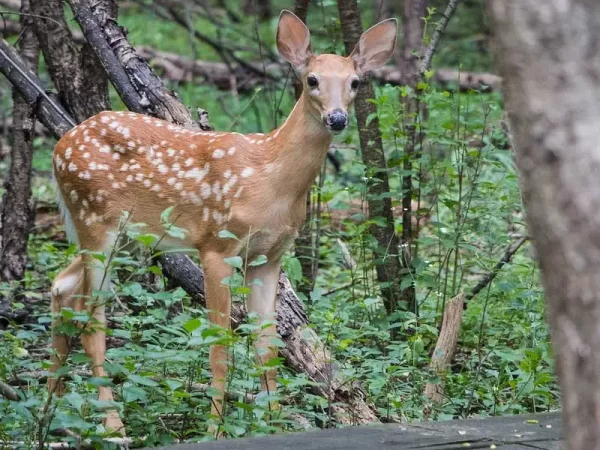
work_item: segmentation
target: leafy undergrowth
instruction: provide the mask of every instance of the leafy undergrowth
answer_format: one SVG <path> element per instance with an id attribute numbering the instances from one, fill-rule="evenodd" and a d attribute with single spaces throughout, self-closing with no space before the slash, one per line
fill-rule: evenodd
<path id="1" fill-rule="evenodd" d="M 515 238 L 526 234 L 515 171 L 501 123 L 501 104 L 496 96 L 474 92 L 459 94 L 438 90 L 424 83 L 422 101 L 429 113 L 419 124 L 418 135 L 427 136 L 417 143 L 421 157 L 412 169 L 421 194 L 414 199 L 424 213 L 420 235 L 413 251 L 415 274 L 402 283 L 415 285 L 420 314 L 401 310 L 389 315 L 383 310 L 371 255 L 378 252 L 370 227 L 379 223 L 377 217 L 367 222 L 359 209 L 366 198 L 366 185 L 377 181 L 376 173 L 361 163 L 355 126 L 335 142 L 343 165 L 339 174 L 328 173 L 313 194 L 323 203 L 319 245 L 319 275 L 312 293 L 303 297 L 311 324 L 334 356 L 336 370 L 348 384 L 361 385 L 383 421 L 443 419 L 543 411 L 559 406 L 543 309 L 543 298 L 531 249 L 526 244 L 491 284 L 470 301 L 464 313 L 457 353 L 447 373 L 434 375 L 427 370 L 437 338 L 445 302 L 460 292 L 467 292 L 489 273 Z M 68 366 L 58 374 L 66 380 L 68 393 L 61 398 L 47 393 L 45 386 L 49 364 L 49 282 L 76 254 L 76 249 L 65 242 L 63 234 L 52 227 L 32 235 L 30 243 L 30 268 L 13 307 L 27 306 L 32 312 L 26 325 L 9 325 L 2 335 L 0 350 L 0 379 L 12 384 L 20 400 L 0 399 L 0 441 L 21 442 L 26 449 L 41 441 L 70 440 L 52 435 L 65 427 L 105 448 L 102 416 L 107 407 L 119 409 L 135 446 L 146 446 L 209 439 L 208 424 L 216 424 L 231 438 L 301 429 L 307 426 L 332 426 L 327 399 L 311 394 L 311 381 L 303 374 L 291 373 L 278 359 L 270 363 L 280 369 L 276 396 L 260 394 L 260 376 L 264 369 L 255 365 L 252 332 L 256 325 L 244 324 L 229 333 L 208 323 L 204 309 L 194 304 L 181 289 L 171 287 L 146 250 L 142 256 L 122 253 L 112 260 L 112 269 L 118 272 L 113 293 L 107 294 L 109 322 L 108 378 L 92 377 L 81 347 L 75 344 Z M 414 93 L 403 89 L 387 87 L 378 91 L 377 105 L 386 148 L 394 208 L 400 209 L 403 151 L 406 141 L 405 118 L 398 96 L 409 97 Z M 214 341 L 229 345 L 232 353 L 227 409 L 223 418 L 210 417 L 211 392 L 207 350 Z M 37 140 L 35 195 L 40 202 L 52 203 L 48 175 L 51 142 Z M 442 377 L 446 393 L 442 405 L 433 405 L 423 394 L 424 384 Z M 291 253 L 285 257 L 284 266 L 297 288 L 304 284 L 298 260 Z M 97 401 L 97 386 L 112 384 L 116 395 L 114 405 Z M 62 318 L 87 326 L 88 316 L 63 309 Z M 155 238 L 139 231 L 132 237 L 151 250 Z M 239 276 L 231 280 L 237 302 L 246 295 Z M 255 132 L 258 124 L 240 120 L 235 129 Z M 275 399 L 282 403 L 281 411 L 271 411 L 268 404 Z M 2 294 L 11 296 L 16 286 L 2 285 Z M 81 334 L 81 328 L 72 327 L 62 330 L 72 335 Z"/>

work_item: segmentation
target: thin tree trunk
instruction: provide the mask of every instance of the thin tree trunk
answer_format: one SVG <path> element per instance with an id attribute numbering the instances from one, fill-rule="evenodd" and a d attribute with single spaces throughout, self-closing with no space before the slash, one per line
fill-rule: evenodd
<path id="1" fill-rule="evenodd" d="M 562 395 L 564 425 L 570 450 L 600 449 L 600 288 L 600 143 L 600 3 L 593 0 L 545 0 L 493 0 L 489 2 L 496 41 L 496 65 L 504 80 L 505 102 L 513 137 L 529 228 L 540 263 L 543 283 L 546 293 L 556 364 Z"/>
<path id="2" fill-rule="evenodd" d="M 404 105 L 405 130 L 407 136 L 404 151 L 402 186 L 402 209 L 403 213 L 402 222 L 402 244 L 401 257 L 404 264 L 411 273 L 413 256 L 412 251 L 412 243 L 413 237 L 418 237 L 418 231 L 412 229 L 412 201 L 415 196 L 413 189 L 413 164 L 418 157 L 418 145 L 417 124 L 419 120 L 420 109 L 419 94 L 417 88 L 419 77 L 419 63 L 422 51 L 424 25 L 423 18 L 426 13 L 426 0 L 402 0 L 402 11 L 403 35 L 400 49 L 396 59 L 401 75 L 401 84 L 411 88 L 413 94 L 401 99 Z M 409 304 L 415 305 L 414 314 L 418 314 L 415 288 L 412 284 L 404 289 L 403 296 Z"/>
<path id="3" fill-rule="evenodd" d="M 358 123 L 363 162 L 367 168 L 376 170 L 368 185 L 368 194 L 367 199 L 370 218 L 379 217 L 385 220 L 385 226 L 373 225 L 371 230 L 377 241 L 378 246 L 374 253 L 378 281 L 381 285 L 381 290 L 387 312 L 391 314 L 398 309 L 414 310 L 414 298 L 404 298 L 399 285 L 405 269 L 398 258 L 399 240 L 395 232 L 394 221 L 391 205 L 390 192 L 387 168 L 379 125 L 376 106 L 367 100 L 375 98 L 374 91 L 370 82 L 365 82 L 359 87 L 354 104 Z M 356 0 L 338 0 L 338 6 L 346 50 L 349 54 L 357 43 L 362 31 L 360 12 Z M 400 301 L 408 301 L 404 306 L 400 306 Z M 370 116 L 374 118 L 367 124 L 367 120 Z"/>
<path id="4" fill-rule="evenodd" d="M 22 280 L 26 269 L 28 236 L 34 219 L 35 212 L 31 192 L 31 176 L 35 119 L 33 107 L 21 97 L 17 89 L 13 89 L 13 123 L 11 161 L 8 177 L 5 185 L 6 191 L 3 197 L 0 214 L 1 227 L 0 248 L 0 280 L 5 281 Z M 39 49 L 38 42 L 32 26 L 32 19 L 30 15 L 29 0 L 23 0 L 21 10 L 21 23 L 23 27 L 23 33 L 19 42 L 19 49 L 23 60 L 32 71 L 37 72 Z"/>
<path id="5" fill-rule="evenodd" d="M 299 261 L 301 266 L 303 279 L 298 288 L 299 291 L 308 297 L 314 286 L 314 279 L 313 264 L 315 256 L 315 248 L 313 224 L 312 189 L 307 193 L 306 204 L 306 220 L 300 231 L 295 243 L 295 254 Z M 305 24 L 310 0 L 294 0 L 294 12 Z M 294 92 L 296 100 L 300 98 L 303 88 L 300 78 L 294 74 Z"/>

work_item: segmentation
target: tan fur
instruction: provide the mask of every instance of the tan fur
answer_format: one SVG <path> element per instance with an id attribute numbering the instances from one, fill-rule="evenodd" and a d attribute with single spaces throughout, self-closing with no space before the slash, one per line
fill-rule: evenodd
<path id="1" fill-rule="evenodd" d="M 335 108 L 347 111 L 355 95 L 351 85 L 359 69 L 354 59 L 331 55 L 312 56 L 308 30 L 292 13 L 284 12 L 281 16 L 277 39 L 281 54 L 290 60 L 305 79 L 309 73 L 319 78 L 319 90 L 309 89 L 305 82 L 305 92 L 284 124 L 268 134 L 248 134 L 194 131 L 143 115 L 125 112 L 102 112 L 74 128 L 58 142 L 53 154 L 53 167 L 61 198 L 66 206 L 82 249 L 110 253 L 123 211 L 130 212 L 129 223 L 146 223 L 146 232 L 164 235 L 159 215 L 172 205 L 171 221 L 188 232 L 183 240 L 165 239 L 161 245 L 166 248 L 194 248 L 198 250 L 205 272 L 205 288 L 210 321 L 225 328 L 229 327 L 230 293 L 220 282 L 233 272 L 223 258 L 239 255 L 251 261 L 261 254 L 267 256 L 267 264 L 249 270 L 246 277 L 249 282 L 260 278 L 263 286 L 253 285 L 248 301 L 249 310 L 257 313 L 262 322 L 275 320 L 275 298 L 281 257 L 305 219 L 305 198 L 323 162 L 332 138 L 322 119 Z M 105 322 L 103 303 L 89 300 L 92 291 L 108 285 L 108 281 L 89 256 L 80 256 L 58 276 L 53 285 L 52 310 L 57 313 L 64 307 L 86 308 L 101 326 L 91 326 L 83 335 L 84 349 L 93 361 L 94 375 L 104 376 L 105 347 L 102 326 Z M 214 388 L 224 393 L 228 354 L 222 345 L 211 348 L 210 363 Z M 269 326 L 262 329 L 258 338 L 259 360 L 264 363 L 278 353 L 271 343 L 276 328 Z M 65 337 L 55 332 L 53 338 L 55 353 L 52 370 L 63 364 L 69 350 Z M 370 45 L 377 45 L 379 60 L 382 46 L 392 52 L 396 35 L 390 40 L 388 31 L 385 42 L 375 40 L 361 51 L 365 61 L 370 61 Z M 115 411 L 109 411 L 105 425 L 123 432 L 123 426 Z M 262 383 L 263 389 L 275 392 L 275 371 L 269 371 Z M 222 393 L 213 403 L 212 411 L 215 416 L 223 415 Z M 221 229 L 234 233 L 241 241 L 217 237 Z M 100 399 L 112 399 L 110 388 L 100 388 Z M 63 391 L 54 381 L 49 388 Z"/>

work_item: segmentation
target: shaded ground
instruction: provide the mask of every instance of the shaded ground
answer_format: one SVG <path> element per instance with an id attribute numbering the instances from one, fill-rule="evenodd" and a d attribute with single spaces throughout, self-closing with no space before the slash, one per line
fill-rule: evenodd
<path id="1" fill-rule="evenodd" d="M 195 444 L 187 444 L 160 448 L 177 450 L 322 450 L 413 449 L 447 450 L 468 448 L 473 449 L 501 448 L 506 449 L 531 449 L 556 450 L 566 448 L 563 443 L 559 412 L 550 413 L 463 420 L 417 423 L 410 425 L 389 425 L 366 426 L 310 432 L 285 434 L 258 438 L 250 438 Z"/>

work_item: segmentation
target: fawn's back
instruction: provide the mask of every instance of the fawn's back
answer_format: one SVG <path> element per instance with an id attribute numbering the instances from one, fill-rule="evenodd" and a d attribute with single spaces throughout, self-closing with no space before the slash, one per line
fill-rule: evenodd
<path id="1" fill-rule="evenodd" d="M 176 244 L 163 239 L 165 246 L 174 245 L 201 248 L 207 240 L 207 235 L 214 235 L 224 228 L 244 235 L 253 230 L 258 234 L 266 227 L 292 231 L 303 219 L 290 213 L 296 201 L 287 201 L 287 211 L 277 215 L 283 219 L 280 224 L 273 224 L 274 217 L 265 215 L 266 203 L 282 203 L 283 192 L 269 185 L 269 164 L 276 152 L 269 148 L 281 131 L 276 130 L 269 134 L 251 134 L 204 132 L 187 129 L 161 120 L 129 112 L 103 112 L 84 122 L 61 139 L 54 151 L 54 172 L 64 202 L 77 233 L 77 238 L 84 249 L 100 249 L 107 245 L 106 235 L 118 229 L 123 210 L 129 212 L 129 222 L 146 224 L 148 232 L 161 235 L 165 231 L 160 222 L 161 212 L 174 205 L 171 222 L 187 231 L 185 240 Z"/>

